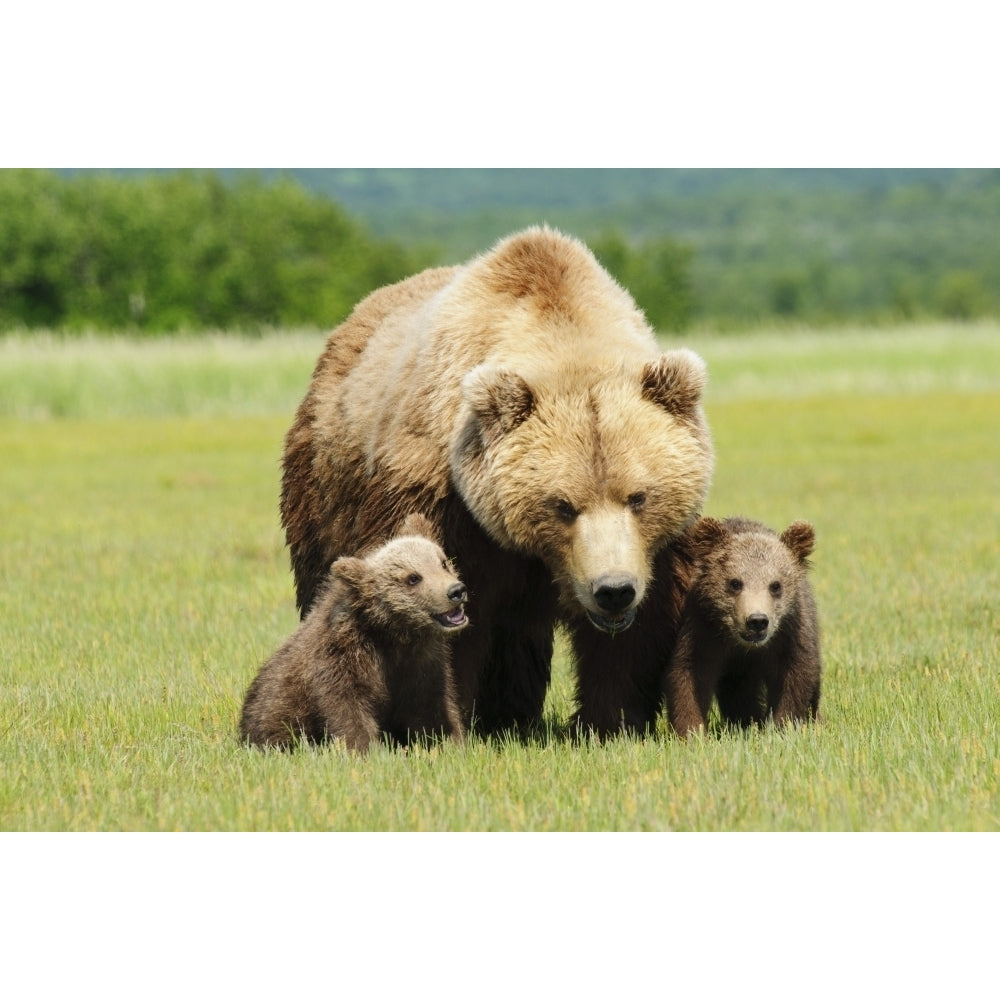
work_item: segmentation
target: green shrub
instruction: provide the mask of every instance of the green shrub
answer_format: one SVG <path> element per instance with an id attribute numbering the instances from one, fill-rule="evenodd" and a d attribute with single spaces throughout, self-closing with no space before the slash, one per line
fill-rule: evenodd
<path id="1" fill-rule="evenodd" d="M 989 296 L 976 273 L 965 270 L 955 270 L 944 274 L 937 287 L 937 302 L 940 313 L 948 318 L 966 320 L 985 315 L 990 309 Z"/>
<path id="2" fill-rule="evenodd" d="M 693 255 L 693 248 L 669 239 L 657 239 L 632 247 L 618 233 L 607 233 L 591 244 L 595 255 L 605 268 L 631 293 L 653 327 L 661 331 L 682 331 L 689 327 L 693 313 L 694 301 L 690 277 L 690 266 Z"/>
<path id="3" fill-rule="evenodd" d="M 216 175 L 185 172 L 122 179 L 100 174 L 64 179 L 43 171 L 0 171 L 0 329 L 42 326 L 70 331 L 126 329 L 153 332 L 193 328 L 259 328 L 265 326 L 331 326 L 346 316 L 355 303 L 374 288 L 404 276 L 426 263 L 390 242 L 376 240 L 332 202 L 284 179 L 267 186 L 252 178 L 226 185 Z"/>

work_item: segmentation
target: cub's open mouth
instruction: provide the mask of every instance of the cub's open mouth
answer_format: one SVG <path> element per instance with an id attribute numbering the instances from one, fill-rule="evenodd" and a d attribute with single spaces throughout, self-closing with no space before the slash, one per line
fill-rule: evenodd
<path id="1" fill-rule="evenodd" d="M 590 610 L 586 610 L 587 617 L 594 627 L 612 636 L 629 628 L 635 620 L 636 614 L 636 608 L 631 608 L 619 615 L 613 616 L 605 616 L 596 614 Z"/>
<path id="2" fill-rule="evenodd" d="M 433 616 L 439 624 L 446 629 L 457 629 L 463 627 L 468 621 L 463 607 L 459 606 L 448 612 Z"/>

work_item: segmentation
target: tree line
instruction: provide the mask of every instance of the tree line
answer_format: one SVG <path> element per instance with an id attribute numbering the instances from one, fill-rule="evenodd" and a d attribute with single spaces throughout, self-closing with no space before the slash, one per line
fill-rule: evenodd
<path id="1" fill-rule="evenodd" d="M 801 322 L 886 321 L 926 317 L 972 318 L 1000 313 L 1000 257 L 995 248 L 995 220 L 1000 217 L 1000 172 L 924 172 L 911 181 L 859 175 L 855 188 L 822 189 L 822 176 L 779 191 L 777 173 L 740 186 L 740 176 L 674 178 L 670 195 L 657 196 L 657 171 L 636 172 L 635 197 L 626 201 L 628 172 L 581 172 L 577 185 L 590 202 L 574 201 L 564 174 L 543 175 L 553 198 L 551 208 L 542 209 L 546 189 L 525 191 L 530 204 L 517 205 L 517 171 L 501 177 L 504 204 L 472 210 L 459 198 L 455 208 L 406 208 L 395 202 L 445 172 L 327 172 L 324 191 L 306 185 L 317 177 L 224 172 L 58 173 L 33 170 L 0 170 L 0 329 L 129 330 L 134 332 L 334 325 L 370 290 L 432 264 L 457 262 L 467 256 L 462 241 L 481 249 L 519 226 L 546 220 L 586 239 L 602 263 L 633 295 L 658 330 L 683 330 L 695 323 L 728 327 L 782 319 Z M 455 172 L 454 181 L 476 181 L 478 197 L 487 197 L 490 172 Z M 351 199 L 366 179 L 381 185 L 381 215 L 374 197 Z M 329 195 L 330 177 L 342 173 L 352 184 L 338 201 Z M 617 185 L 603 195 L 596 183 Z M 540 172 L 524 171 L 525 184 Z"/>
<path id="2" fill-rule="evenodd" d="M 158 332 L 207 328 L 252 330 L 264 327 L 327 326 L 339 321 L 371 288 L 397 280 L 426 263 L 419 253 L 374 237 L 333 202 L 285 179 L 266 185 L 252 178 L 227 184 L 211 173 L 152 174 L 131 181 L 97 174 L 66 179 L 45 171 L 0 171 L 0 328 Z"/>
<path id="3" fill-rule="evenodd" d="M 961 319 L 1000 314 L 1000 258 L 995 235 L 1000 214 L 1000 170 L 943 168 L 915 169 L 642 169 L 454 170 L 431 169 L 291 171 L 294 176 L 337 199 L 381 234 L 421 233 L 436 243 L 443 259 L 460 260 L 521 225 L 545 220 L 596 245 L 611 231 L 626 245 L 633 268 L 655 274 L 667 245 L 686 253 L 686 293 L 659 306 L 646 297 L 649 314 L 686 316 L 693 323 L 726 328 L 779 320 L 808 323 L 879 322 L 944 317 Z"/>

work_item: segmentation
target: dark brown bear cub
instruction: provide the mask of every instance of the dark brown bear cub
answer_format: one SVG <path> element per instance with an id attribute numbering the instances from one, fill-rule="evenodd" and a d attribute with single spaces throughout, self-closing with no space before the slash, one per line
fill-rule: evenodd
<path id="1" fill-rule="evenodd" d="M 241 736 L 252 744 L 285 748 L 302 739 L 317 743 L 330 739 L 342 739 L 348 748 L 362 752 L 383 735 L 403 744 L 422 733 L 438 733 L 458 741 L 464 738 L 464 726 L 457 705 L 447 640 L 468 624 L 464 609 L 466 590 L 434 540 L 429 522 L 422 515 L 409 515 L 399 535 L 365 557 L 341 557 L 333 563 L 324 592 L 298 628 L 262 668 L 247 692 L 240 721 Z"/>
<path id="2" fill-rule="evenodd" d="M 817 717 L 820 694 L 820 659 L 817 614 L 807 575 L 807 559 L 814 547 L 814 528 L 804 520 L 792 523 L 780 536 L 760 523 L 740 518 L 719 521 L 702 517 L 689 531 L 689 540 L 695 552 L 698 569 L 686 599 L 677 643 L 664 679 L 669 723 L 682 737 L 705 725 L 712 698 L 716 698 L 723 722 L 745 726 L 771 718 L 777 724 Z"/>

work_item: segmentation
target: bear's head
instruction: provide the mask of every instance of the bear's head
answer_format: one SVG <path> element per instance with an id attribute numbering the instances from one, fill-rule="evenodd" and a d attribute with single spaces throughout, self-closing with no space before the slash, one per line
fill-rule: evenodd
<path id="1" fill-rule="evenodd" d="M 795 521 L 779 535 L 759 523 L 740 518 L 730 518 L 723 522 L 712 518 L 702 518 L 692 528 L 690 533 L 700 566 L 695 592 L 698 602 L 738 645 L 749 648 L 759 648 L 768 642 L 780 628 L 784 616 L 795 605 L 815 542 L 814 528 L 806 521 Z"/>
<path id="2" fill-rule="evenodd" d="M 464 405 L 451 453 L 451 478 L 471 513 L 499 545 L 543 560 L 559 588 L 563 612 L 570 616 L 585 615 L 595 627 L 612 634 L 631 625 L 650 580 L 653 558 L 697 517 L 704 502 L 713 468 L 712 443 L 699 401 L 706 378 L 704 362 L 690 351 L 677 350 L 644 364 L 601 366 L 575 365 L 520 373 L 485 364 L 470 371 L 463 382 Z"/>
<path id="3" fill-rule="evenodd" d="M 404 522 L 397 536 L 364 557 L 340 557 L 332 565 L 333 576 L 352 591 L 354 606 L 371 622 L 383 628 L 400 629 L 405 634 L 428 629 L 446 633 L 457 633 L 469 623 L 464 608 L 467 597 L 466 588 L 434 538 L 432 526 L 421 514 L 411 514 Z"/>

